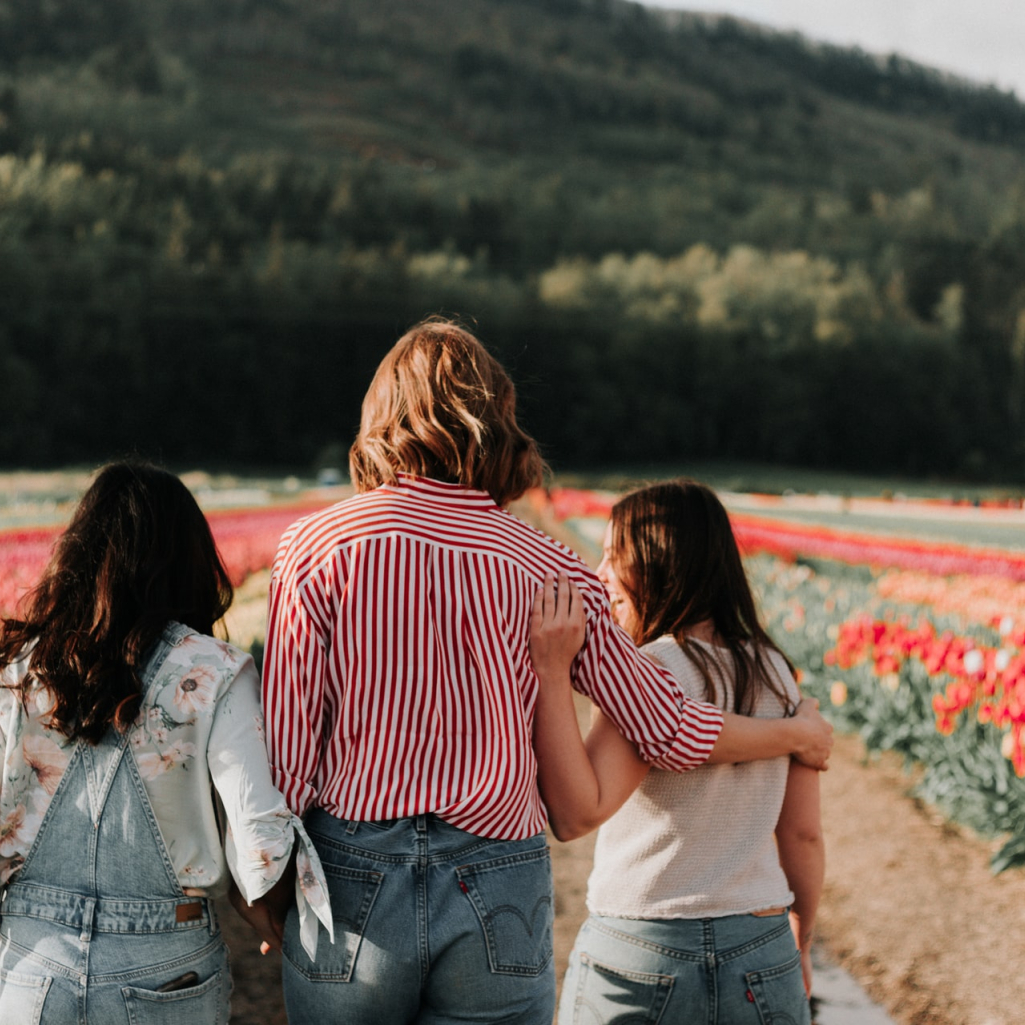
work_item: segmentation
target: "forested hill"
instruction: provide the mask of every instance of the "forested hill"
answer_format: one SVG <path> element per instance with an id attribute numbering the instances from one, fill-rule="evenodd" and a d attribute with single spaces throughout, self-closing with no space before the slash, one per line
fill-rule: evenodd
<path id="1" fill-rule="evenodd" d="M 515 369 L 529 423 L 557 464 L 725 456 L 903 471 L 1019 476 L 1025 464 L 1025 107 L 1013 96 L 904 61 L 831 47 L 728 19 L 659 11 L 613 0 L 0 0 L 0 224 L 0 365 L 9 407 L 0 427 L 0 462 L 90 460 L 133 446 L 170 459 L 305 464 L 350 440 L 361 394 L 382 351 L 408 321 L 440 308 L 476 319 L 481 333 Z"/>

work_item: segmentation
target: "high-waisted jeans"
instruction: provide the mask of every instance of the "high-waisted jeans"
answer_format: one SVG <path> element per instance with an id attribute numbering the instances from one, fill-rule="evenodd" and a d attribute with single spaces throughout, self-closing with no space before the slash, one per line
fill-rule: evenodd
<path id="1" fill-rule="evenodd" d="M 590 916 L 578 935 L 564 982 L 559 1010 L 558 1025 L 764 1025 L 810 1025 L 810 1007 L 804 991 L 800 959 L 786 913 L 768 917 L 741 915 L 701 919 L 641 920 Z"/>
<path id="2" fill-rule="evenodd" d="M 487 839 L 464 832 L 431 815 L 381 822 L 345 822 L 317 809 L 305 821 L 327 875 L 334 918 L 335 944 L 321 935 L 315 964 L 301 948 L 294 908 L 287 919 L 284 946 L 284 990 L 289 1022 L 349 1025 L 446 1025 L 457 1022 L 551 1025 L 554 1008 L 554 971 L 552 957 L 553 896 L 549 855 L 544 835 L 520 841 Z"/>

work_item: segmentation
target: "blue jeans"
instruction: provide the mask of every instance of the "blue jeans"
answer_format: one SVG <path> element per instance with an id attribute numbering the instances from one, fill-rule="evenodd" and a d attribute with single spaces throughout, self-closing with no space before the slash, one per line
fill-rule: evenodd
<path id="1" fill-rule="evenodd" d="M 111 732 L 94 748 L 80 741 L 53 796 L 34 845 L 7 888 L 0 913 L 0 1024 L 18 1025 L 227 1025 L 231 986 L 227 954 L 210 901 L 184 896 L 134 760 L 127 749 L 128 737 Z M 147 686 L 169 645 L 165 641 L 144 672 L 143 683 Z"/>
<path id="2" fill-rule="evenodd" d="M 786 914 L 766 917 L 743 915 L 701 919 L 639 920 L 590 916 L 578 935 L 563 986 L 558 1025 L 684 1025 L 810 1025 L 810 1007 L 804 991 L 799 956 Z"/>
<path id="3" fill-rule="evenodd" d="M 466 833 L 430 815 L 384 822 L 345 822 L 316 809 L 306 818 L 307 829 L 319 853 L 329 885 L 336 939 L 333 946 L 324 932 L 319 938 L 316 963 L 310 961 L 300 944 L 294 907 L 286 921 L 283 968 L 285 1002 L 290 1022 L 349 1025 L 445 1025 L 457 1022 L 551 1025 L 554 1008 L 554 970 L 552 958 L 553 897 L 549 854 L 543 834 L 523 841 L 492 840 Z"/>

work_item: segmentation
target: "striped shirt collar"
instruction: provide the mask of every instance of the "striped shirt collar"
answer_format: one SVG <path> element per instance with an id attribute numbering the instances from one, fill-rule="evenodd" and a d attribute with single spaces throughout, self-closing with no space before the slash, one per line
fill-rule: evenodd
<path id="1" fill-rule="evenodd" d="M 498 508 L 497 504 L 488 492 L 482 490 L 469 488 L 464 485 L 416 475 L 404 472 L 398 472 L 394 483 L 381 484 L 381 489 L 410 494 L 419 497 L 448 502 L 478 506 L 482 508 Z"/>

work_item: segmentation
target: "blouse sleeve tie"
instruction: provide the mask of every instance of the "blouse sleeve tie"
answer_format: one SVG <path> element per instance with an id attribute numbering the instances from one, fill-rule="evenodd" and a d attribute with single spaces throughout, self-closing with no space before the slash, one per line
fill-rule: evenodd
<path id="1" fill-rule="evenodd" d="M 317 921 L 323 924 L 330 938 L 334 942 L 333 921 L 327 882 L 319 856 L 300 819 L 286 808 L 282 807 L 262 821 L 250 823 L 250 835 L 244 849 L 248 850 L 249 857 L 240 857 L 240 847 L 230 827 L 226 830 L 224 847 L 226 859 L 242 895 L 250 905 L 268 892 L 284 873 L 290 862 L 293 847 L 296 853 L 296 872 L 295 895 L 299 918 L 301 943 L 310 958 L 315 959 L 318 936 Z"/>
<path id="2" fill-rule="evenodd" d="M 324 925 L 332 944 L 334 943 L 333 920 L 326 879 L 318 854 L 301 821 L 293 815 L 293 824 L 297 832 L 296 875 L 295 895 L 298 909 L 301 944 L 311 960 L 315 960 L 318 940 L 317 921 Z"/>

